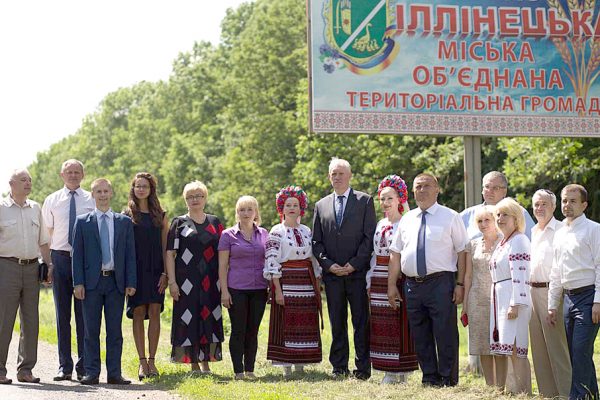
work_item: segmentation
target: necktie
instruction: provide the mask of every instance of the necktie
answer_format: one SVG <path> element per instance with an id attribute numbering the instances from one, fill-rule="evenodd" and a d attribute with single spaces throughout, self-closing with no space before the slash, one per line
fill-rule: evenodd
<path id="1" fill-rule="evenodd" d="M 418 276 L 423 277 L 427 275 L 426 260 L 425 250 L 426 228 L 426 211 L 422 211 L 421 224 L 418 232 L 417 251 L 417 272 Z"/>
<path id="2" fill-rule="evenodd" d="M 71 199 L 70 197 L 69 218 L 69 222 L 68 241 L 69 245 L 72 245 L 73 235 L 73 230 L 75 222 L 76 216 L 76 210 L 75 195 L 78 193 L 75 191 L 70 191 Z"/>
<path id="3" fill-rule="evenodd" d="M 108 224 L 107 219 L 108 221 L 108 217 L 105 213 L 100 217 L 102 218 L 100 230 L 101 247 L 102 255 L 102 264 L 104 265 L 108 264 L 111 260 L 110 241 Z"/>
<path id="4" fill-rule="evenodd" d="M 338 208 L 336 214 L 336 223 L 338 227 L 340 227 L 342 222 L 343 216 L 343 203 L 345 196 L 338 196 L 337 198 L 338 204 Z"/>

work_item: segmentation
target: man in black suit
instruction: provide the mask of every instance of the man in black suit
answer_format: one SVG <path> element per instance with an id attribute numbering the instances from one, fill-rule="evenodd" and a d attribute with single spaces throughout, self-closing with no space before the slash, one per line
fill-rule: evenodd
<path id="1" fill-rule="evenodd" d="M 332 334 L 332 342 L 329 359 L 333 367 L 333 376 L 340 377 L 349 375 L 348 365 L 349 351 L 347 316 L 347 304 L 350 304 L 354 331 L 355 359 L 356 370 L 352 373 L 358 379 L 365 380 L 369 379 L 371 372 L 369 356 L 369 311 L 365 277 L 370 265 L 370 260 L 373 247 L 373 237 L 376 226 L 376 217 L 372 197 L 365 193 L 351 189 L 349 184 L 352 175 L 350 165 L 346 160 L 333 158 L 329 166 L 329 179 L 335 192 L 319 201 L 315 205 L 313 228 L 313 253 L 322 267 Z"/>

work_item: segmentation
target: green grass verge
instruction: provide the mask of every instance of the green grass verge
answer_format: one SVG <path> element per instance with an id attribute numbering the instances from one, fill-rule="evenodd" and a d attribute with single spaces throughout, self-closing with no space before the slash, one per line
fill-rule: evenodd
<path id="1" fill-rule="evenodd" d="M 331 336 L 325 309 L 325 329 L 322 333 L 324 359 L 321 364 L 307 367 L 303 375 L 294 374 L 290 379 L 284 379 L 279 368 L 273 367 L 266 359 L 266 352 L 268 333 L 268 307 L 260 329 L 259 346 L 255 371 L 260 378 L 256 381 L 234 381 L 232 366 L 228 350 L 228 342 L 224 342 L 224 361 L 210 364 L 214 374 L 210 376 L 194 376 L 190 374 L 188 365 L 174 364 L 169 362 L 170 348 L 170 333 L 172 309 L 172 301 L 169 296 L 165 303 L 165 310 L 161 315 L 161 323 L 162 329 L 156 363 L 161 373 L 161 377 L 150 381 L 165 389 L 180 394 L 183 398 L 196 399 L 318 399 L 363 399 L 367 398 L 424 400 L 441 399 L 457 400 L 476 399 L 524 399 L 528 396 L 507 396 L 492 388 L 486 387 L 482 378 L 461 372 L 460 383 L 457 387 L 439 389 L 423 388 L 420 383 L 421 375 L 420 370 L 410 375 L 409 382 L 405 385 L 380 386 L 383 374 L 374 370 L 370 381 L 364 382 L 351 379 L 339 381 L 333 380 L 330 376 L 331 367 L 328 361 L 328 353 L 331 340 Z M 55 315 L 51 289 L 42 289 L 40 296 L 40 340 L 56 344 Z M 137 377 L 138 358 L 131 331 L 131 321 L 124 316 L 123 323 L 124 342 L 123 361 L 124 374 L 133 378 Z M 468 365 L 467 331 L 460 325 L 460 358 L 461 371 Z M 224 311 L 224 319 L 226 338 L 229 333 L 229 324 L 228 313 Z M 600 365 L 599 349 L 597 345 L 595 358 L 596 366 Z M 350 366 L 352 370 L 353 364 L 352 334 L 350 335 L 351 345 Z M 534 393 L 536 390 L 534 375 L 532 371 Z M 73 348 L 75 352 L 75 335 L 73 331 Z M 102 359 L 105 352 L 102 346 Z M 100 340 L 103 347 L 105 340 Z"/>

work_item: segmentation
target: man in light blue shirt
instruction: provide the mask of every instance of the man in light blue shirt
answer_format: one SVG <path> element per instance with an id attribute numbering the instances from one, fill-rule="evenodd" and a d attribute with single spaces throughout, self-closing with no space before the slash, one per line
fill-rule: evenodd
<path id="1" fill-rule="evenodd" d="M 494 206 L 507 195 L 508 181 L 505 175 L 498 171 L 490 171 L 483 178 L 483 187 L 482 192 L 484 203 L 470 207 L 461 212 L 460 215 L 465 225 L 470 240 L 482 236 L 475 221 L 475 214 L 478 208 L 484 205 L 490 205 Z M 531 230 L 535 224 L 529 213 L 523 207 L 523 213 L 526 223 L 525 235 L 531 240 Z"/>

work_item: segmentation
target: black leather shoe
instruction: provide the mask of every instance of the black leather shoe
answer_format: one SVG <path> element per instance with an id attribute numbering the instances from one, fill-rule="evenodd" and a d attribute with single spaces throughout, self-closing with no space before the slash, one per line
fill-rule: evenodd
<path id="1" fill-rule="evenodd" d="M 356 379 L 366 381 L 370 378 L 370 373 L 354 370 L 353 373 L 353 375 Z"/>
<path id="2" fill-rule="evenodd" d="M 117 377 L 109 377 L 107 378 L 107 382 L 108 384 L 125 385 L 131 384 L 131 380 L 128 380 L 122 377 L 123 376 L 119 376 Z"/>
<path id="3" fill-rule="evenodd" d="M 65 373 L 61 371 L 53 378 L 53 381 L 60 381 L 71 380 L 72 376 L 73 375 L 69 373 Z"/>
<path id="4" fill-rule="evenodd" d="M 98 376 L 94 376 L 86 375 L 82 377 L 82 378 L 79 382 L 84 385 L 95 385 L 99 384 L 99 380 Z"/>

